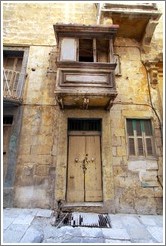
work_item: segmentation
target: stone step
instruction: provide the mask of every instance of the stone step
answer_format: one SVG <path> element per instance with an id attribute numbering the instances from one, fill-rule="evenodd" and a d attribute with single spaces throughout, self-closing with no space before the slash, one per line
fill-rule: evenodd
<path id="1" fill-rule="evenodd" d="M 62 210 L 64 212 L 87 212 L 102 213 L 106 213 L 105 208 L 104 210 L 103 204 L 102 202 L 90 203 L 92 202 L 87 203 L 89 202 L 86 202 L 82 203 L 67 203 L 63 205 Z"/>

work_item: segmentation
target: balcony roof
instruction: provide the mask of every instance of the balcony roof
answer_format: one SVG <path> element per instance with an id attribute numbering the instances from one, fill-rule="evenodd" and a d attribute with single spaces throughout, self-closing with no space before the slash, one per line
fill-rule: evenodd
<path id="1" fill-rule="evenodd" d="M 56 39 L 59 39 L 59 37 L 86 37 L 84 36 L 93 37 L 105 37 L 110 38 L 115 36 L 117 31 L 119 27 L 119 25 L 112 25 L 108 26 L 100 25 L 86 25 L 72 24 L 68 24 L 58 23 L 54 25 L 53 24 Z"/>
<path id="2" fill-rule="evenodd" d="M 132 38 L 138 40 L 136 41 L 141 41 L 145 33 L 146 28 L 150 20 L 151 21 L 156 21 L 160 18 L 161 14 L 157 7 L 156 8 L 156 4 L 150 3 L 133 3 L 127 2 L 125 3 L 107 3 L 102 5 L 101 10 L 101 20 L 104 21 L 104 18 L 112 18 L 113 23 L 118 24 L 119 28 L 117 32 L 117 37 Z"/>

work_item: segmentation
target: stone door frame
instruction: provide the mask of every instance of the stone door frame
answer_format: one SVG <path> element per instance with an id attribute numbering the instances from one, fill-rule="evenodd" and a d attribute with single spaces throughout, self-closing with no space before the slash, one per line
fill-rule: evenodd
<path id="1" fill-rule="evenodd" d="M 55 136 L 55 140 L 57 148 L 56 153 L 57 153 L 56 160 L 55 189 L 55 205 L 60 201 L 66 203 L 67 179 L 67 169 L 68 141 L 67 126 L 68 122 L 68 118 L 98 118 L 102 119 L 102 125 L 101 144 L 102 172 L 103 178 L 102 176 L 103 184 L 103 209 L 108 212 L 115 212 L 114 197 L 114 182 L 113 177 L 112 154 L 112 145 L 111 132 L 110 115 L 110 111 L 96 110 L 78 110 L 59 110 L 57 115 Z"/>

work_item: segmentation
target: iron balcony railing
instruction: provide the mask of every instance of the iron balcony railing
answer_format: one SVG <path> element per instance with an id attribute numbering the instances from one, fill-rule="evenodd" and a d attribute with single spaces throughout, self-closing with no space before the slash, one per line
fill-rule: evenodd
<path id="1" fill-rule="evenodd" d="M 10 99 L 14 99 L 19 100 L 21 97 L 21 93 L 22 91 L 19 85 L 20 72 L 8 69 L 3 69 L 3 96 L 6 98 Z"/>

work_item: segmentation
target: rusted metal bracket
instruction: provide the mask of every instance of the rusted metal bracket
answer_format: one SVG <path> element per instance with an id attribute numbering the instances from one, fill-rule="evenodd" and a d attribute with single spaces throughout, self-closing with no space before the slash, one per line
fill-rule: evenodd
<path id="1" fill-rule="evenodd" d="M 89 99 L 88 98 L 84 98 L 83 101 L 83 109 L 88 109 L 89 103 Z"/>
<path id="2" fill-rule="evenodd" d="M 59 96 L 59 97 L 56 98 L 57 101 L 60 107 L 60 109 L 64 109 L 64 107 L 63 98 Z"/>

